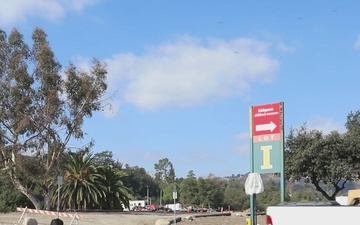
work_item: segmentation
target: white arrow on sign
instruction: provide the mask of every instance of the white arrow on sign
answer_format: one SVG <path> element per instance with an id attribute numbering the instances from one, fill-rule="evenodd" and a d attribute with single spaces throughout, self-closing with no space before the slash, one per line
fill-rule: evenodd
<path id="1" fill-rule="evenodd" d="M 271 121 L 269 122 L 271 123 L 266 124 L 262 124 L 256 125 L 255 130 L 258 131 L 271 131 L 271 132 L 277 127 L 276 124 Z"/>

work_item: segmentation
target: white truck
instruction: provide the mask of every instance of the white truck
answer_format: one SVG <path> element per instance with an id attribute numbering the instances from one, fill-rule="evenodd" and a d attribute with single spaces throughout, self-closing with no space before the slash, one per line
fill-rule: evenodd
<path id="1" fill-rule="evenodd" d="M 174 211 L 179 211 L 184 210 L 184 209 L 180 203 L 175 203 L 177 204 L 167 204 L 166 203 L 165 208 L 171 209 L 172 211 L 176 210 Z"/>
<path id="2" fill-rule="evenodd" d="M 269 225 L 323 225 L 345 225 L 358 224 L 360 219 L 360 207 L 359 202 L 360 198 L 358 196 L 359 190 L 352 195 L 351 197 L 349 193 L 348 205 L 340 205 L 337 201 L 331 202 L 302 202 L 294 203 L 288 202 L 282 203 L 276 206 L 269 206 L 266 211 L 266 224 Z"/>
<path id="3" fill-rule="evenodd" d="M 145 200 L 130 200 L 129 203 L 129 208 L 126 208 L 124 204 L 122 204 L 123 210 L 124 211 L 134 211 L 138 209 L 138 207 L 142 207 L 142 208 L 146 206 L 147 205 L 147 201 Z"/>

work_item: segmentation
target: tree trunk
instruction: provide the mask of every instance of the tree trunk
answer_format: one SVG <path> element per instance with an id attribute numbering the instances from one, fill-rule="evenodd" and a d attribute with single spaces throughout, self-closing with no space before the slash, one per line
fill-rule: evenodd
<path id="1" fill-rule="evenodd" d="M 54 185 L 53 187 L 52 182 L 46 189 L 45 191 L 44 189 L 44 209 L 49 211 L 50 209 L 51 211 L 51 198 L 53 195 L 54 189 Z"/>
<path id="2" fill-rule="evenodd" d="M 333 187 L 336 189 L 329 194 L 321 187 L 320 186 L 320 185 L 318 181 L 312 183 L 315 185 L 316 190 L 320 192 L 328 201 L 335 201 L 336 199 L 337 194 L 344 188 L 340 188 L 335 184 L 333 184 Z"/>
<path id="3" fill-rule="evenodd" d="M 12 182 L 16 189 L 20 191 L 23 194 L 32 202 L 33 206 L 37 209 L 42 209 L 42 205 L 41 203 L 35 196 L 28 192 L 26 188 L 22 185 L 16 174 L 16 167 L 15 167 L 13 162 L 15 162 L 15 155 L 13 152 L 12 156 L 12 160 L 10 164 L 6 163 L 5 166 L 8 169 L 10 178 Z"/>
<path id="4" fill-rule="evenodd" d="M 20 184 L 19 180 L 15 179 L 17 178 L 12 178 L 14 179 L 13 182 L 16 188 L 17 189 L 23 194 L 31 201 L 35 208 L 36 209 L 42 209 L 42 205 L 40 200 L 38 199 L 33 195 L 27 191 L 25 187 Z"/>

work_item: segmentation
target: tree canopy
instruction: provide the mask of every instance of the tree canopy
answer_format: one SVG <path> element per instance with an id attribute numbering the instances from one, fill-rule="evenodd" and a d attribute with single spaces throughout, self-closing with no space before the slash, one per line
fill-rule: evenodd
<path id="1" fill-rule="evenodd" d="M 17 29 L 13 29 L 8 37 L 5 31 L 0 30 L 0 167 L 6 170 L 14 186 L 30 200 L 36 208 L 42 208 L 42 200 L 33 194 L 32 186 L 27 183 L 25 177 L 31 177 L 21 175 L 21 171 L 32 171 L 27 168 L 20 168 L 27 165 L 21 163 L 24 154 L 38 159 L 39 164 L 37 170 L 41 171 L 41 181 L 40 185 L 43 190 L 45 207 L 48 208 L 53 190 L 54 176 L 50 175 L 55 172 L 53 167 L 62 155 L 70 139 L 80 139 L 84 137 L 82 126 L 86 117 L 91 117 L 94 112 L 100 110 L 102 106 L 102 98 L 106 90 L 106 65 L 94 58 L 90 71 L 78 68 L 72 62 L 62 71 L 62 67 L 56 58 L 47 39 L 46 33 L 40 28 L 35 28 L 31 37 L 33 42 L 31 47 L 24 42 L 23 36 Z"/>
<path id="2" fill-rule="evenodd" d="M 8 34 L 0 28 L 0 211 L 9 211 L 19 204 L 33 204 L 36 209 L 54 207 L 56 194 L 60 194 L 62 200 L 61 207 L 79 209 L 97 208 L 102 209 L 120 209 L 128 204 L 129 199 L 144 199 L 149 192 L 151 200 L 158 201 L 162 198 L 165 203 L 172 202 L 174 184 L 178 192 L 178 200 L 184 204 L 205 206 L 226 206 L 231 204 L 239 209 L 247 209 L 249 197 L 245 195 L 242 175 L 234 176 L 228 179 L 219 178 L 211 174 L 207 177 L 197 177 L 191 169 L 186 178 L 177 178 L 174 166 L 168 158 L 163 158 L 154 164 L 155 174 L 151 175 L 144 168 L 137 166 L 131 167 L 113 159 L 113 153 L 107 150 L 93 155 L 89 150 L 93 143 L 77 152 L 68 151 L 68 141 L 83 139 L 85 134 L 83 127 L 86 118 L 90 118 L 107 103 L 104 97 L 107 88 L 106 77 L 107 71 L 106 64 L 94 58 L 90 69 L 80 68 L 70 62 L 64 69 L 57 59 L 47 39 L 47 34 L 40 28 L 35 28 L 31 37 L 32 45 L 25 43 L 23 35 L 15 28 Z M 346 132 L 342 133 L 335 131 L 326 134 L 316 129 L 309 129 L 306 125 L 291 129 L 285 141 L 285 170 L 288 183 L 288 192 L 292 200 L 313 200 L 321 197 L 312 191 L 316 190 L 328 200 L 333 200 L 350 182 L 359 180 L 360 172 L 360 111 L 349 112 L 345 126 Z M 262 210 L 269 204 L 276 204 L 279 200 L 279 190 L 276 182 L 271 182 L 257 200 Z M 55 188 L 58 175 L 64 175 L 63 193 L 58 193 Z M 309 182 L 302 191 L 296 190 L 292 182 L 301 180 Z M 15 187 L 15 191 L 11 192 L 10 186 Z"/>
<path id="3" fill-rule="evenodd" d="M 349 181 L 353 181 L 359 178 L 359 164 L 360 147 L 359 143 L 360 125 L 360 112 L 349 113 L 346 124 L 347 131 L 342 134 L 337 131 L 333 131 L 328 134 L 324 134 L 318 130 L 310 130 L 304 125 L 296 129 L 291 130 L 286 140 L 285 151 L 285 169 L 287 177 L 290 181 L 305 179 L 315 186 L 316 190 L 320 192 L 327 200 L 335 200 L 336 195 L 342 190 Z"/>

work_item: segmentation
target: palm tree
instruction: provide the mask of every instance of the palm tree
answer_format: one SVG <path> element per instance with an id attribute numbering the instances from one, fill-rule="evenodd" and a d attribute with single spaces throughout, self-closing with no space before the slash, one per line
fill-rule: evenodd
<path id="1" fill-rule="evenodd" d="M 96 168 L 92 163 L 93 159 L 92 154 L 85 151 L 80 151 L 72 154 L 70 151 L 70 159 L 68 163 L 64 167 L 64 186 L 62 190 L 62 197 L 63 201 L 62 205 L 69 208 L 78 209 L 84 209 L 95 206 L 99 203 L 99 199 L 105 197 L 106 189 L 102 184 L 101 180 L 101 176 L 97 173 Z"/>
<path id="2" fill-rule="evenodd" d="M 117 168 L 113 168 L 109 166 L 103 166 L 98 168 L 98 172 L 100 176 L 100 181 L 104 187 L 106 187 L 105 197 L 100 202 L 100 206 L 106 209 L 118 209 L 122 208 L 122 203 L 127 207 L 129 207 L 129 200 L 131 196 L 131 190 L 127 187 L 124 186 L 122 179 L 127 176 L 126 172 Z"/>

